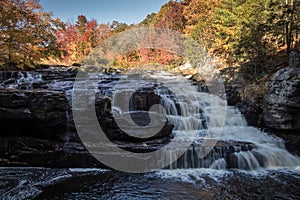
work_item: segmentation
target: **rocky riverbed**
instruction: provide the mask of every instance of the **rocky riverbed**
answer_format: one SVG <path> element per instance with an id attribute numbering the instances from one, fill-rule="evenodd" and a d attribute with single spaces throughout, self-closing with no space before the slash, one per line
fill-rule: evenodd
<path id="1" fill-rule="evenodd" d="M 85 148 L 77 134 L 73 119 L 72 106 L 72 91 L 77 72 L 70 68 L 51 68 L 37 70 L 30 72 L 0 72 L 0 121 L 1 125 L 0 150 L 0 166 L 25 166 L 66 168 L 67 167 L 97 167 L 106 168 L 106 166 L 96 160 Z M 103 73 L 97 75 L 97 88 L 95 102 L 95 111 L 99 122 L 108 138 L 120 147 L 128 151 L 143 153 L 157 150 L 168 144 L 174 137 L 177 121 L 171 121 L 177 118 L 172 117 L 165 123 L 161 131 L 153 137 L 143 139 L 132 137 L 119 128 L 115 120 L 117 114 L 121 119 L 126 115 L 130 115 L 134 122 L 142 126 L 147 126 L 150 118 L 146 112 L 151 106 L 162 102 L 162 97 L 166 98 L 163 103 L 169 108 L 170 115 L 178 111 L 177 115 L 183 115 L 186 106 L 179 101 L 172 106 L 167 98 L 173 98 L 171 93 L 159 95 L 154 91 L 160 90 L 164 92 L 165 88 L 159 89 L 161 84 L 150 79 L 144 83 L 133 95 L 130 100 L 130 113 L 118 113 L 122 108 L 115 109 L 112 105 L 112 95 L 119 95 L 119 99 L 126 99 L 128 95 L 124 92 L 114 93 L 114 87 L 120 79 L 125 76 L 115 73 Z M 188 151 L 174 164 L 169 168 L 197 168 L 201 167 L 230 168 L 240 168 L 249 169 L 253 168 L 253 163 L 241 166 L 237 153 L 250 151 L 257 146 L 249 141 L 236 141 L 229 139 L 218 141 L 210 153 L 200 161 L 194 162 L 197 158 L 197 153 L 203 150 L 201 138 L 190 146 Z M 283 82 L 282 78 L 276 78 L 282 74 L 278 72 L 273 79 L 275 89 L 270 88 L 269 96 L 273 94 L 273 100 L 280 89 L 278 80 Z M 293 74 L 286 76 L 285 84 L 291 80 L 295 82 L 290 87 L 299 87 L 295 71 L 286 69 Z M 126 75 L 126 82 L 135 81 L 139 79 L 139 75 Z M 267 108 L 277 110 L 281 106 L 276 102 L 271 101 Z M 198 118 L 187 120 L 196 120 L 199 125 L 203 123 L 203 115 Z M 230 126 L 239 124 L 244 126 L 244 122 L 227 122 Z M 293 108 L 297 107 L 297 97 L 294 101 L 285 100 L 293 103 Z M 289 98 L 298 94 L 294 88 Z M 185 119 L 183 125 L 190 124 L 183 116 L 177 119 Z M 203 83 L 198 91 L 206 90 Z M 264 166 L 263 161 L 258 159 L 258 165 Z M 296 126 L 288 126 L 292 130 L 298 127 L 296 122 Z M 274 129 L 282 127 L 269 125 Z M 298 115 L 290 114 L 290 118 Z M 291 105 L 285 105 L 289 110 Z M 292 112 L 298 111 L 291 108 Z M 297 147 L 293 152 L 298 152 Z M 271 102 L 278 106 L 272 106 Z M 171 148 L 170 153 L 175 150 Z M 295 147 L 293 143 L 291 149 Z M 233 95 L 229 92 L 228 96 Z"/>

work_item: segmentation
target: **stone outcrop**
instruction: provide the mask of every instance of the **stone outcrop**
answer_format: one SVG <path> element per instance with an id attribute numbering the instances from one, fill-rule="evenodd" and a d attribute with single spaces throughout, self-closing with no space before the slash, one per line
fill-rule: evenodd
<path id="1" fill-rule="evenodd" d="M 265 110 L 264 121 L 266 126 L 272 129 L 281 130 L 300 130 L 300 68 L 295 68 L 289 67 L 280 70 L 272 77 L 271 81 L 271 85 L 268 93 L 266 96 L 266 105 Z"/>
<path id="2" fill-rule="evenodd" d="M 277 135 L 285 140 L 286 148 L 292 153 L 300 155 L 300 133 L 299 135 L 300 127 L 300 53 L 297 51 L 290 52 L 289 67 L 282 69 L 275 73 L 271 79 L 270 87 L 268 92 L 265 97 L 264 116 L 264 122 L 265 126 L 269 128 Z"/>
<path id="3" fill-rule="evenodd" d="M 300 53 L 297 49 L 290 52 L 289 63 L 288 67 L 280 70 L 271 77 L 268 75 L 258 81 L 249 84 L 249 81 L 243 80 L 243 75 L 237 76 L 230 72 L 231 68 L 222 71 L 222 76 L 225 82 L 226 95 L 229 106 L 237 106 L 247 121 L 250 126 L 253 126 L 266 129 L 271 132 L 284 139 L 287 149 L 291 152 L 300 155 L 300 150 L 299 146 L 300 142 L 300 73 Z M 192 77 L 191 79 L 197 83 L 199 87 L 199 91 L 207 92 L 205 83 L 202 77 L 198 74 L 192 73 Z M 190 74 L 188 72 L 182 72 L 186 75 Z M 283 64 L 288 62 L 282 62 Z"/>
<path id="4" fill-rule="evenodd" d="M 72 88 L 76 73 L 68 70 L 46 69 L 41 69 L 31 73 L 23 72 L 0 72 L 0 126 L 1 130 L 0 135 L 0 166 L 25 166 L 48 167 L 105 167 L 86 151 L 77 134 L 72 115 L 70 94 Z M 134 152 L 139 143 L 142 147 L 144 142 L 155 144 L 155 146 L 168 142 L 172 137 L 173 124 L 167 122 L 160 132 L 151 138 L 140 140 L 130 136 L 122 131 L 116 123 L 113 117 L 111 109 L 111 98 L 97 92 L 94 104 L 97 117 L 108 138 L 125 146 Z M 158 96 L 154 94 L 153 88 L 148 88 L 136 92 L 133 97 L 131 109 L 141 111 L 132 114 L 132 117 L 136 123 L 146 127 L 148 118 L 143 111 L 147 111 L 153 104 L 157 104 L 160 100 Z M 109 83 L 117 80 L 116 77 L 102 81 Z M 43 78 L 35 77 L 36 74 L 41 74 Z M 111 88 L 105 88 L 107 92 Z M 84 100 L 83 103 L 89 103 Z"/>

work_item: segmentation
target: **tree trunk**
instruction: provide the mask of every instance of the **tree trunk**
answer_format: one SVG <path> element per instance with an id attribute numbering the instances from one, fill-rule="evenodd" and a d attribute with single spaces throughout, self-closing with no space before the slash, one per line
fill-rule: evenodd
<path id="1" fill-rule="evenodd" d="M 294 27 L 294 0 L 291 0 L 290 5 L 287 4 L 289 4 L 288 0 L 286 0 L 287 9 L 286 20 L 286 34 L 287 50 L 287 52 L 288 56 L 290 52 L 292 47 L 293 29 L 294 29 L 293 25 Z"/>

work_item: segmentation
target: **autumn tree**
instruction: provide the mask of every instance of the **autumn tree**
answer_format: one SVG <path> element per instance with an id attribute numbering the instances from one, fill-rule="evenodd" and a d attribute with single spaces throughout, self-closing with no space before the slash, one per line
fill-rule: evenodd
<path id="1" fill-rule="evenodd" d="M 78 21 L 74 24 L 72 23 L 68 23 L 63 26 L 64 27 L 56 30 L 56 35 L 58 42 L 60 48 L 63 53 L 62 57 L 62 61 L 67 64 L 78 63 L 82 62 L 83 59 L 96 47 L 111 34 L 112 30 L 110 24 L 98 24 L 96 20 L 87 20 L 86 17 L 81 15 L 82 16 L 78 16 Z"/>
<path id="2" fill-rule="evenodd" d="M 209 50 L 212 48 L 212 43 L 214 42 L 215 38 L 215 34 L 214 29 L 212 25 L 212 19 L 216 9 L 220 4 L 220 0 L 190 0 L 184 2 L 186 5 L 183 12 L 185 18 L 186 24 L 184 32 L 203 45 Z"/>
<path id="3" fill-rule="evenodd" d="M 161 36 L 148 34 L 139 44 L 140 48 L 134 52 L 130 52 L 123 56 L 123 60 L 131 65 L 136 65 L 150 64 L 148 63 L 155 64 L 172 65 L 172 66 L 181 64 L 182 60 L 180 57 L 173 52 L 165 49 L 159 48 L 151 48 L 147 46 L 154 43 L 158 46 L 163 46 L 170 41 L 170 38 L 164 37 L 169 30 L 173 30 L 179 32 L 183 32 L 184 26 L 183 5 L 181 2 L 171 1 L 166 4 L 162 6 L 160 10 L 157 14 L 153 13 L 146 16 L 146 17 L 138 26 L 149 26 L 155 28 L 161 32 Z M 170 43 L 170 47 L 174 44 Z"/>
<path id="4" fill-rule="evenodd" d="M 63 62 L 70 63 L 76 61 L 77 55 L 76 56 L 77 50 L 77 45 L 76 41 L 78 40 L 77 34 L 78 35 L 76 26 L 74 24 L 68 23 L 69 24 L 64 24 L 62 28 L 58 29 L 57 28 L 56 35 L 59 47 L 61 51 L 61 57 Z"/>
<path id="5" fill-rule="evenodd" d="M 84 37 L 85 37 L 86 29 L 87 22 L 88 22 L 85 16 L 81 15 L 78 16 L 78 21 L 76 23 L 77 30 L 78 36 L 78 56 L 81 57 L 86 53 L 84 51 L 88 48 L 86 47 L 87 43 Z"/>
<path id="6" fill-rule="evenodd" d="M 300 1 L 298 0 L 286 0 L 284 5 L 283 6 L 283 13 L 282 11 L 285 27 L 285 35 L 287 48 L 287 52 L 290 53 L 291 49 L 296 46 L 294 45 L 300 41 L 300 32 L 299 34 L 300 28 Z"/>
<path id="7" fill-rule="evenodd" d="M 185 33 L 190 34 L 191 34 L 196 27 L 200 24 L 202 24 L 203 29 L 207 27 L 205 27 L 206 22 L 210 21 L 211 20 L 216 8 L 219 6 L 220 0 L 191 0 L 187 1 L 184 1 L 184 5 L 185 4 L 183 13 L 186 21 L 186 24 Z"/>
<path id="8" fill-rule="evenodd" d="M 153 26 L 159 28 L 164 28 L 173 30 L 181 32 L 184 30 L 185 24 L 185 20 L 183 14 L 183 5 L 179 2 L 173 1 L 171 1 L 166 4 L 162 6 L 162 7 L 158 13 L 154 18 L 152 22 Z"/>
<path id="9" fill-rule="evenodd" d="M 0 0 L 0 7 L 0 62 L 11 67 L 16 66 L 21 67 L 28 66 L 32 66 L 37 62 L 44 58 L 58 55 L 58 49 L 56 43 L 56 38 L 54 35 L 55 30 L 60 24 L 59 19 L 52 19 L 50 14 L 43 11 L 38 0 Z"/>

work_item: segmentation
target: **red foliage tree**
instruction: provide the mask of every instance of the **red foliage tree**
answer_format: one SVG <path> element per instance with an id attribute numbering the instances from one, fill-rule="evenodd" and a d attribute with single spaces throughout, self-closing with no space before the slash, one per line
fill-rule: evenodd
<path id="1" fill-rule="evenodd" d="M 57 38 L 60 48 L 63 52 L 62 59 L 66 64 L 70 64 L 75 62 L 79 63 L 83 61 L 84 57 L 86 56 L 105 39 L 111 34 L 111 29 L 109 24 L 98 24 L 96 20 L 89 20 L 91 21 L 86 20 L 85 16 L 79 16 L 76 24 L 72 23 L 68 23 L 62 28 L 57 30 L 56 33 Z"/>

